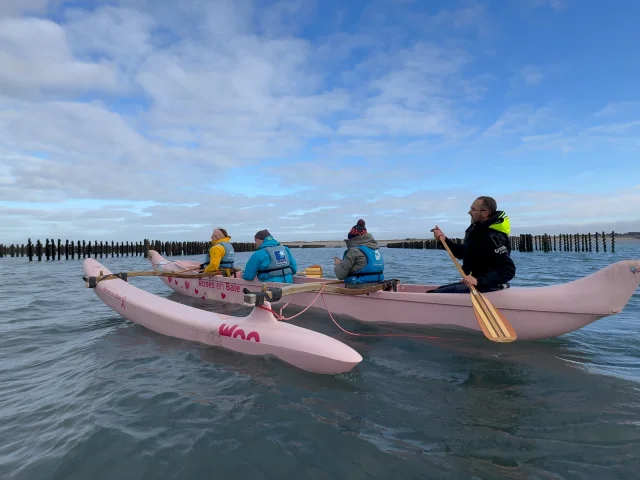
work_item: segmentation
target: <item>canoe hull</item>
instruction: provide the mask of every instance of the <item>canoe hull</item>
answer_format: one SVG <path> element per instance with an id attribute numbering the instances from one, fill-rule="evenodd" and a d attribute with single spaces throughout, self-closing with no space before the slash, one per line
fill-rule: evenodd
<path id="1" fill-rule="evenodd" d="M 519 340 L 536 340 L 555 337 L 577 330 L 601 318 L 615 314 L 622 310 L 640 283 L 640 261 L 625 260 L 611 265 L 586 277 L 567 283 L 542 287 L 515 287 L 497 292 L 484 294 L 504 315 L 513 325 Z M 286 303 L 304 307 L 315 301 L 313 306 L 329 310 L 333 314 L 345 315 L 366 323 L 458 327 L 481 331 L 473 311 L 470 294 L 426 294 L 434 285 L 399 284 L 397 292 L 376 292 L 364 295 L 352 296 L 324 293 L 318 298 L 318 292 L 307 292 L 286 296 L 273 307 Z M 262 283 L 255 281 L 249 282 L 242 279 L 215 276 L 198 279 L 178 279 L 171 277 L 159 277 L 170 288 L 178 293 L 200 299 L 240 304 L 244 302 L 243 288 L 258 292 Z M 150 251 L 150 260 L 155 270 L 175 273 L 197 266 L 196 262 L 180 261 L 170 262 L 154 251 Z M 294 276 L 294 284 L 332 280 Z M 268 286 L 283 286 L 275 283 L 267 283 Z"/>
<path id="2" fill-rule="evenodd" d="M 106 305 L 125 318 L 157 333 L 252 355 L 271 355 L 306 371 L 323 374 L 336 374 L 350 371 L 363 360 L 360 354 L 340 341 L 314 331 L 277 321 L 267 309 L 255 308 L 247 317 L 237 317 L 209 312 L 178 303 L 149 293 L 119 279 L 99 281 L 94 290 L 96 294 Z M 97 261 L 89 258 L 83 262 L 86 277 L 112 273 Z"/>

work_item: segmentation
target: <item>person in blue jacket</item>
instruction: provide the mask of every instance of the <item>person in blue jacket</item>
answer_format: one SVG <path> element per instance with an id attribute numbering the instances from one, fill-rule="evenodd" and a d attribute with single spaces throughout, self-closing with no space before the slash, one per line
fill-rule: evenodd
<path id="1" fill-rule="evenodd" d="M 272 237 L 268 230 L 264 229 L 257 232 L 254 237 L 257 249 L 252 255 L 245 266 L 242 276 L 244 280 L 250 281 L 256 278 L 260 281 L 267 282 L 293 283 L 293 276 L 297 271 L 297 264 L 288 247 L 282 245 Z"/>

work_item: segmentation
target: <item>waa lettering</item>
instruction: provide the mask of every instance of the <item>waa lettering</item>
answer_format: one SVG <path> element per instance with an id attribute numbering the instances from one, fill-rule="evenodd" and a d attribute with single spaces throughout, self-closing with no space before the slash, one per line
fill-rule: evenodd
<path id="1" fill-rule="evenodd" d="M 238 325 L 229 326 L 226 324 L 222 324 L 219 329 L 219 333 L 221 336 L 225 336 L 233 338 L 240 338 L 244 340 L 249 341 L 253 340 L 257 343 L 261 342 L 260 341 L 260 337 L 258 332 L 252 331 L 245 335 L 244 329 L 237 329 Z"/>

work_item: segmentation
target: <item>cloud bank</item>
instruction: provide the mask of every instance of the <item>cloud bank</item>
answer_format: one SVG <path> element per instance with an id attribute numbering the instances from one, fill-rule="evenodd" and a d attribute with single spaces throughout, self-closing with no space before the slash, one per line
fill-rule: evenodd
<path id="1" fill-rule="evenodd" d="M 495 11 L 475 1 L 431 3 L 374 1 L 365 6 L 332 2 L 170 1 L 120 0 L 103 4 L 38 0 L 8 0 L 0 5 L 0 243 L 48 237 L 124 240 L 205 240 L 214 226 L 226 226 L 236 241 L 248 241 L 258 229 L 268 228 L 281 240 L 341 239 L 360 216 L 377 238 L 425 237 L 436 222 L 450 235 L 461 235 L 468 223 L 467 209 L 477 195 L 492 195 L 511 217 L 514 234 L 640 230 L 640 170 L 636 159 L 640 146 L 640 103 L 623 61 L 600 54 L 591 43 L 606 34 L 607 22 L 585 42 L 562 46 L 562 30 L 567 22 L 585 22 L 598 12 L 583 8 L 577 20 L 562 15 L 578 7 L 569 2 L 518 2 Z M 631 53 L 633 30 L 619 27 L 620 47 Z M 547 41 L 558 41 L 556 50 L 530 40 L 546 28 Z"/>

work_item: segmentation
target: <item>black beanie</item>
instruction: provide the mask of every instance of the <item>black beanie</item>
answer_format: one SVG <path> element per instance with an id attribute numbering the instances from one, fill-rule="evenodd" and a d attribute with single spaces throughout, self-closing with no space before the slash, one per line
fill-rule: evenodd
<path id="1" fill-rule="evenodd" d="M 366 228 L 365 227 L 365 222 L 363 219 L 359 219 L 357 223 L 351 229 L 348 233 L 348 239 L 350 239 L 356 236 L 363 235 L 368 233 Z"/>

